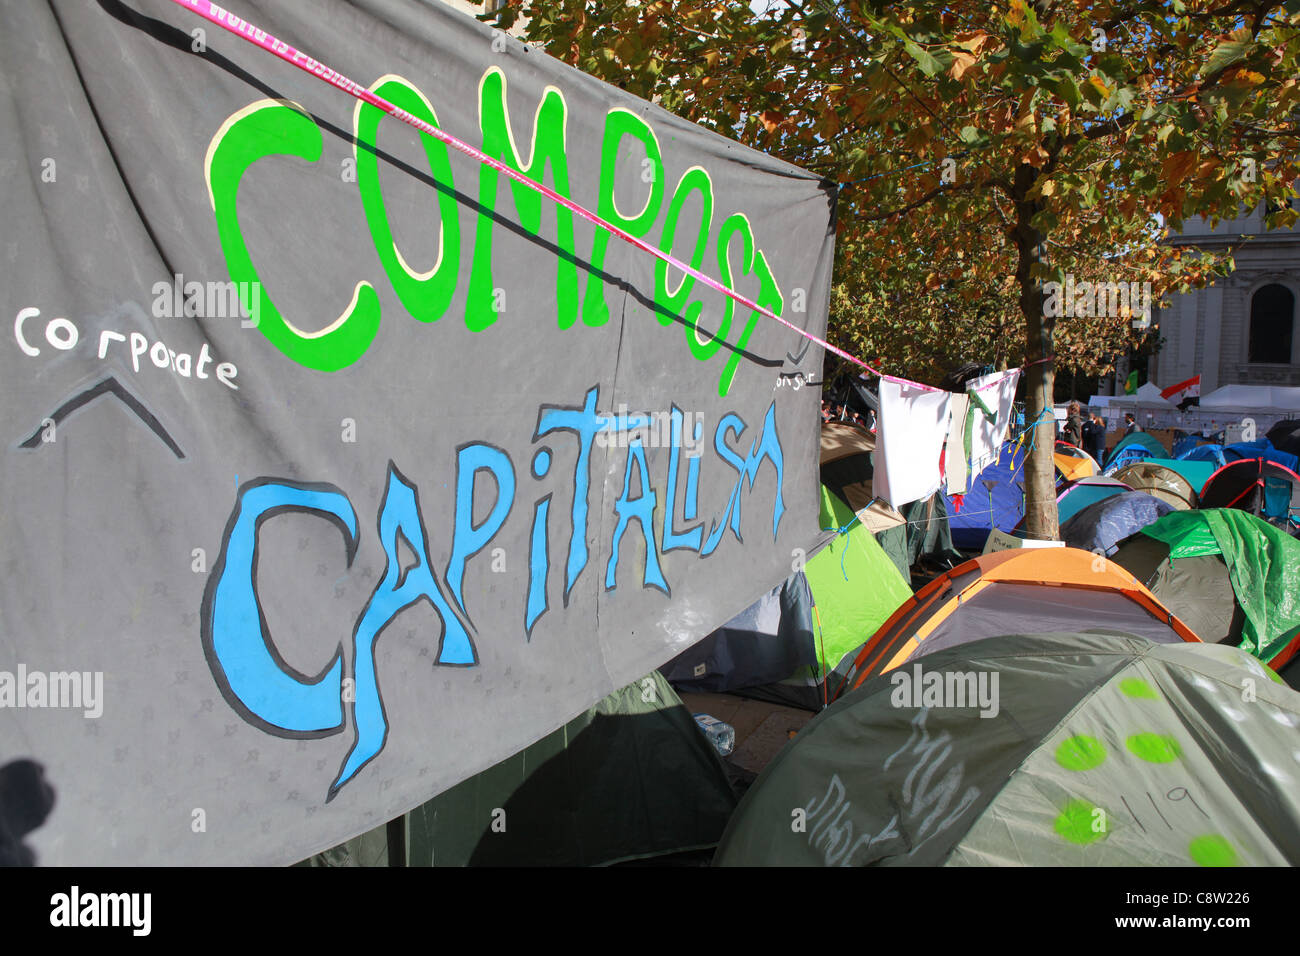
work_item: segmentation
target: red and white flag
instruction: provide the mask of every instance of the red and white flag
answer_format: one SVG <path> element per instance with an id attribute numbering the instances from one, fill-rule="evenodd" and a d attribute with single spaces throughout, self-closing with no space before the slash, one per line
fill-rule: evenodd
<path id="1" fill-rule="evenodd" d="M 1191 378 L 1162 390 L 1161 397 L 1175 404 L 1179 404 L 1183 399 L 1200 396 L 1200 373 Z"/>

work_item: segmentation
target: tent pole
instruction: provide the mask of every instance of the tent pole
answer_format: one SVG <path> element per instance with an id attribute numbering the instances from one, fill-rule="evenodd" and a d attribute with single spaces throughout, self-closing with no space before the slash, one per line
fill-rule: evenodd
<path id="1" fill-rule="evenodd" d="M 406 850 L 406 815 L 403 814 L 387 822 L 386 830 L 389 867 L 407 867 Z"/>

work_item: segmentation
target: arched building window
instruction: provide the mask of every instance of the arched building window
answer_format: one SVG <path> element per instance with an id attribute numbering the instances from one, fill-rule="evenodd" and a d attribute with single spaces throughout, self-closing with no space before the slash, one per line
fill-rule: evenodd
<path id="1" fill-rule="evenodd" d="M 1271 283 L 1258 289 L 1253 295 L 1251 301 L 1249 339 L 1249 363 L 1286 364 L 1291 363 L 1295 296 L 1288 288 L 1276 283 Z"/>

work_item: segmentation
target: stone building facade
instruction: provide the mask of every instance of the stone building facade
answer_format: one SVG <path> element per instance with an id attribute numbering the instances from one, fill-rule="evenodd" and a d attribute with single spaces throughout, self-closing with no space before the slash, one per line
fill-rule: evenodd
<path id="1" fill-rule="evenodd" d="M 1224 251 L 1239 243 L 1234 254 L 1236 269 L 1230 276 L 1207 288 L 1172 297 L 1169 306 L 1155 313 L 1163 345 L 1148 363 L 1148 378 L 1164 388 L 1200 374 L 1202 396 L 1222 386 L 1236 384 L 1300 386 L 1300 240 L 1300 227 L 1264 230 L 1262 207 L 1211 229 L 1209 222 L 1196 218 L 1185 223 L 1182 232 L 1172 237 L 1169 243 L 1186 248 Z"/>

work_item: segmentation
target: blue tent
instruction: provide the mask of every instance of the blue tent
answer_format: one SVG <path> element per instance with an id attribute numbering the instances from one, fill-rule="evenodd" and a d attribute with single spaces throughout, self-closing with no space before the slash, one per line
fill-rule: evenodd
<path id="1" fill-rule="evenodd" d="M 962 550 L 983 550 L 992 527 L 1011 532 L 1024 516 L 1024 464 L 1026 446 L 1009 442 L 1002 445 L 999 460 L 985 467 L 972 481 L 959 511 L 950 496 L 945 496 L 953 544 Z"/>
<path id="2" fill-rule="evenodd" d="M 1273 462 L 1293 471 L 1299 471 L 1300 459 L 1296 455 L 1276 449 L 1269 440 L 1265 438 L 1254 442 L 1241 442 L 1224 447 L 1223 453 L 1227 462 L 1244 459 L 1262 459 Z"/>
<path id="3" fill-rule="evenodd" d="M 1060 526 L 1060 537 L 1068 547 L 1111 555 L 1117 550 L 1118 543 L 1165 515 L 1175 510 L 1171 504 L 1144 492 L 1130 491 L 1095 502 L 1082 509 Z"/>
<path id="4" fill-rule="evenodd" d="M 1216 444 L 1205 444 L 1195 446 L 1175 456 L 1178 460 L 1195 461 L 1209 461 L 1214 463 L 1216 467 L 1222 467 L 1226 462 L 1223 446 Z"/>

